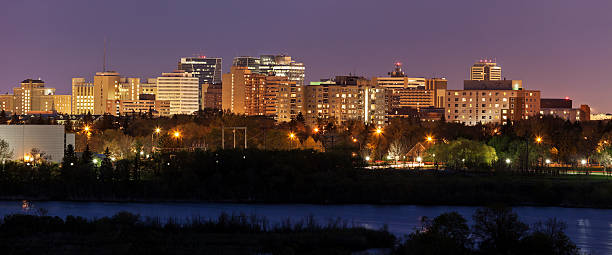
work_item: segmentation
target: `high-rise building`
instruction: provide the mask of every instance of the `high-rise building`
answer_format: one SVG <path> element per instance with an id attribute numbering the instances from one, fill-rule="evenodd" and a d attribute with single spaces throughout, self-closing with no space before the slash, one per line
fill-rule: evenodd
<path id="1" fill-rule="evenodd" d="M 199 79 L 193 76 L 192 74 L 180 71 L 176 71 L 171 73 L 162 73 L 162 76 L 157 78 L 157 91 L 156 100 L 165 100 L 170 101 L 170 115 L 179 114 L 192 114 L 199 110 Z"/>
<path id="2" fill-rule="evenodd" d="M 28 79 L 21 82 L 21 86 L 13 89 L 14 95 L 14 113 L 20 115 L 27 114 L 31 112 L 49 112 L 53 110 L 53 96 L 55 92 L 55 88 L 46 88 L 45 84 L 42 80 Z"/>
<path id="3" fill-rule="evenodd" d="M 54 95 L 53 98 L 53 108 L 57 113 L 62 114 L 72 114 L 72 96 L 70 95 Z"/>
<path id="4" fill-rule="evenodd" d="M 495 61 L 489 60 L 480 60 L 471 67 L 470 72 L 470 80 L 481 80 L 479 81 L 486 80 L 484 81 L 492 80 L 490 81 L 498 80 L 502 80 L 502 74 L 501 67 L 496 65 Z"/>
<path id="5" fill-rule="evenodd" d="M 120 84 L 121 78 L 117 72 L 110 71 L 108 72 L 97 72 L 94 77 L 94 110 L 91 114 L 97 115 L 101 115 L 105 113 L 107 100 L 115 100 L 120 99 Z"/>
<path id="6" fill-rule="evenodd" d="M 422 108 L 429 108 L 433 107 L 442 108 L 447 84 L 447 80 L 443 78 L 412 78 L 405 75 L 401 68 L 402 64 L 396 61 L 394 70 L 388 73 L 389 77 L 377 77 L 373 78 L 373 83 L 385 89 L 387 104 L 390 115 L 396 115 L 395 112 L 405 112 L 410 110 L 403 108 L 412 108 L 418 111 Z"/>
<path id="7" fill-rule="evenodd" d="M 157 79 L 155 78 L 149 78 L 146 83 L 141 83 L 140 86 L 139 96 L 144 94 L 148 95 L 152 95 L 154 97 L 157 93 Z"/>
<path id="8" fill-rule="evenodd" d="M 316 126 L 319 119 L 328 120 L 335 120 L 335 122 L 340 123 L 353 119 L 359 120 L 376 125 L 384 125 L 386 121 L 386 108 L 384 88 L 372 83 L 371 80 L 362 77 L 350 76 L 338 76 L 332 80 L 328 80 L 320 82 L 311 82 L 309 86 L 305 86 L 305 115 L 306 123 L 311 126 Z"/>
<path id="9" fill-rule="evenodd" d="M 288 113 L 291 119 L 293 119 L 302 111 L 304 102 L 303 101 L 304 90 L 305 68 L 304 64 L 293 60 L 290 56 L 282 55 L 262 55 L 258 58 L 250 57 L 236 57 L 233 62 L 233 66 L 242 67 L 246 68 L 255 74 L 261 74 L 271 76 L 286 77 L 292 82 L 288 91 L 290 96 Z"/>
<path id="10" fill-rule="evenodd" d="M 467 125 L 486 124 L 490 123 L 499 124 L 507 124 L 517 120 L 526 119 L 538 115 L 540 110 L 540 91 L 534 90 L 523 90 L 521 80 L 502 80 L 500 81 L 464 81 L 464 90 L 447 90 L 446 99 L 445 116 L 447 122 L 454 122 L 463 123 Z"/>
<path id="11" fill-rule="evenodd" d="M 202 101 L 203 109 L 209 108 L 210 109 L 218 109 L 218 110 L 222 109 L 222 85 L 220 84 L 203 84 L 202 87 L 201 92 L 202 90 L 202 95 L 201 99 Z"/>
<path id="12" fill-rule="evenodd" d="M 199 57 L 193 57 L 181 58 L 178 64 L 178 70 L 182 70 L 191 74 L 199 79 L 199 105 L 200 109 L 206 108 L 204 100 L 208 91 L 208 85 L 220 85 L 222 81 L 221 75 L 222 75 L 222 58 L 208 58 L 205 56 L 201 56 Z M 207 84 L 205 89 L 205 84 Z"/>
<path id="13" fill-rule="evenodd" d="M 108 100 L 106 112 L 116 116 L 134 115 L 143 114 L 150 114 L 156 117 L 166 116 L 170 116 L 170 100 Z"/>
<path id="14" fill-rule="evenodd" d="M 72 78 L 72 114 L 77 115 L 82 115 L 90 113 L 93 114 L 94 112 L 94 84 L 85 80 L 85 78 Z"/>

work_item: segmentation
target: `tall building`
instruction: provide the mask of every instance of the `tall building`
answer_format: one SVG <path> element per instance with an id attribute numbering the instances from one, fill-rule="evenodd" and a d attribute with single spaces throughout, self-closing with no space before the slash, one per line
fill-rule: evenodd
<path id="1" fill-rule="evenodd" d="M 222 108 L 238 114 L 268 116 L 275 118 L 278 121 L 291 121 L 292 97 L 291 88 L 295 86 L 295 81 L 291 81 L 285 76 L 281 76 L 267 75 L 253 72 L 246 67 L 232 66 L 230 73 L 223 74 Z"/>
<path id="2" fill-rule="evenodd" d="M 208 58 L 205 56 L 201 56 L 199 57 L 193 57 L 181 58 L 178 64 L 178 70 L 182 70 L 191 74 L 199 79 L 199 105 L 200 109 L 204 109 L 206 106 L 204 100 L 208 91 L 208 87 L 211 85 L 220 85 L 222 81 L 221 75 L 222 75 L 222 58 Z"/>
<path id="3" fill-rule="evenodd" d="M 154 97 L 157 93 L 157 79 L 155 78 L 149 78 L 145 83 L 141 83 L 140 86 L 139 96 L 144 94 L 148 95 L 152 95 Z"/>
<path id="4" fill-rule="evenodd" d="M 447 90 L 446 99 L 445 116 L 447 122 L 454 122 L 463 123 L 467 125 L 486 124 L 507 124 L 517 120 L 526 119 L 538 115 L 540 110 L 540 91 L 532 90 L 523 90 L 521 80 L 502 80 L 500 81 L 464 81 L 464 90 Z"/>
<path id="5" fill-rule="evenodd" d="M 94 112 L 94 84 L 85 80 L 85 78 L 73 78 L 72 81 L 72 114 L 77 115 L 81 115 L 90 113 L 93 114 Z"/>
<path id="6" fill-rule="evenodd" d="M 218 109 L 218 110 L 222 109 L 222 85 L 220 84 L 203 84 L 201 89 L 202 93 L 201 102 L 202 100 L 202 109 L 207 109 L 205 108 L 214 109 Z"/>
<path id="7" fill-rule="evenodd" d="M 57 113 L 62 114 L 72 114 L 72 96 L 70 95 L 54 95 L 53 98 L 53 108 Z"/>
<path id="8" fill-rule="evenodd" d="M 157 91 L 156 100 L 165 100 L 170 101 L 170 115 L 179 114 L 192 114 L 199 110 L 199 79 L 193 76 L 192 74 L 180 71 L 176 71 L 171 73 L 162 73 L 162 76 L 157 78 Z"/>
<path id="9" fill-rule="evenodd" d="M 150 114 L 155 117 L 170 116 L 170 101 L 166 100 L 108 100 L 106 112 L 116 116 L 134 115 L 143 114 Z"/>
<path id="10" fill-rule="evenodd" d="M 393 71 L 388 73 L 389 77 L 373 77 L 373 83 L 385 89 L 387 104 L 391 116 L 395 112 L 405 112 L 410 110 L 403 108 L 412 108 L 418 111 L 422 108 L 433 108 L 431 107 L 444 108 L 443 104 L 445 93 L 447 86 L 447 80 L 443 78 L 415 78 L 407 77 L 402 70 L 400 62 L 396 62 Z"/>
<path id="11" fill-rule="evenodd" d="M 350 76 L 338 76 L 332 80 L 328 80 L 320 82 L 311 82 L 309 86 L 305 86 L 305 115 L 306 123 L 311 126 L 316 126 L 319 119 L 328 120 L 332 119 L 339 123 L 353 119 L 359 120 L 376 125 L 384 125 L 386 121 L 386 108 L 384 88 L 372 83 L 371 80 L 362 77 Z"/>
<path id="12" fill-rule="evenodd" d="M 487 80 L 502 80 L 502 76 L 501 67 L 496 65 L 495 61 L 489 60 L 480 60 L 471 67 L 470 72 L 470 80 L 480 80 L 478 81 Z"/>
<path id="13" fill-rule="evenodd" d="M 302 110 L 304 102 L 303 103 L 305 72 L 305 67 L 303 63 L 294 61 L 290 56 L 282 55 L 262 55 L 258 58 L 250 57 L 236 57 L 233 62 L 233 66 L 244 67 L 253 73 L 271 76 L 287 77 L 292 83 L 288 91 L 290 96 L 288 113 L 291 119 L 295 118 Z"/>
<path id="14" fill-rule="evenodd" d="M 21 86 L 13 89 L 14 95 L 14 110 L 15 114 L 22 115 L 32 112 L 48 112 L 53 110 L 53 96 L 55 92 L 55 88 L 46 88 L 45 84 L 42 80 L 28 79 L 21 82 Z"/>
<path id="15" fill-rule="evenodd" d="M 119 85 L 121 78 L 117 72 L 110 71 L 108 72 L 97 72 L 94 77 L 94 91 L 93 89 L 94 97 L 94 110 L 91 114 L 97 115 L 101 115 L 105 113 L 107 100 L 115 100 L 120 99 L 120 85 Z"/>

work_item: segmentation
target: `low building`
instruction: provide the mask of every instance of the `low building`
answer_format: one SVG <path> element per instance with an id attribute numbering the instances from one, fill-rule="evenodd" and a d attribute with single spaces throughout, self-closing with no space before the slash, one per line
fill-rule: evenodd
<path id="1" fill-rule="evenodd" d="M 31 155 L 33 151 L 38 151 L 38 153 L 46 155 L 48 160 L 54 162 L 61 162 L 64 156 L 64 152 L 68 144 L 75 145 L 75 135 L 72 133 L 66 133 L 63 125 L 0 125 L 0 138 L 8 142 L 12 155 L 12 160 L 23 160 L 36 155 Z"/>
<path id="2" fill-rule="evenodd" d="M 579 108 L 573 108 L 573 104 L 572 100 L 568 98 L 562 99 L 555 99 L 548 98 L 544 99 L 541 99 L 541 105 L 540 114 L 544 116 L 552 116 L 570 121 L 570 122 L 581 121 L 589 121 L 591 117 L 590 111 L 590 107 L 587 105 L 583 105 Z"/>
<path id="3" fill-rule="evenodd" d="M 612 120 L 612 114 L 610 113 L 600 113 L 598 114 L 591 114 L 590 119 L 591 120 Z"/>
<path id="4" fill-rule="evenodd" d="M 156 117 L 171 116 L 171 104 L 169 100 L 108 100 L 106 112 L 110 113 L 116 116 L 132 115 L 137 114 L 146 114 L 150 113 Z"/>
<path id="5" fill-rule="evenodd" d="M 464 90 L 447 90 L 446 93 L 445 118 L 447 122 L 454 122 L 463 123 L 467 125 L 486 124 L 507 124 L 513 121 L 529 118 L 540 114 L 540 91 L 534 90 L 523 90 L 522 85 L 522 81 L 518 80 L 484 81 L 474 81 L 470 80 L 464 82 Z"/>

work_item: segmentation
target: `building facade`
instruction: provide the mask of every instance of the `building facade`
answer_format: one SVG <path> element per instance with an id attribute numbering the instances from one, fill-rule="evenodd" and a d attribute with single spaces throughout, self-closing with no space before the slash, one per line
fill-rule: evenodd
<path id="1" fill-rule="evenodd" d="M 317 126 L 320 120 L 333 120 L 339 124 L 348 120 L 355 119 L 368 123 L 381 126 L 385 124 L 386 120 L 386 114 L 385 93 L 383 88 L 362 77 L 350 76 L 338 76 L 334 79 L 320 82 L 311 82 L 311 84 L 305 87 L 305 115 L 306 123 L 311 126 Z"/>
<path id="2" fill-rule="evenodd" d="M 21 86 L 13 89 L 14 99 L 14 113 L 20 115 L 28 114 L 31 112 L 51 112 L 53 109 L 53 96 L 55 92 L 55 88 L 46 88 L 45 84 L 42 80 L 28 79 L 21 82 Z"/>
<path id="3" fill-rule="evenodd" d="M 540 111 L 540 91 L 532 90 L 523 90 L 522 83 L 517 80 L 504 81 L 505 86 L 501 86 L 499 82 L 495 81 L 490 82 L 486 81 L 482 81 L 476 86 L 468 82 L 464 83 L 464 90 L 447 90 L 446 98 L 445 115 L 447 122 L 456 122 L 468 125 L 485 124 L 507 124 L 517 120 L 526 119 L 538 115 Z M 522 84 L 518 88 L 513 85 Z"/>
<path id="4" fill-rule="evenodd" d="M 72 114 L 72 96 L 70 95 L 54 95 L 53 98 L 53 102 L 54 102 L 53 106 L 53 110 L 60 114 Z"/>
<path id="5" fill-rule="evenodd" d="M 66 133 L 63 125 L 0 125 L 0 138 L 8 142 L 10 150 L 13 151 L 12 160 L 22 160 L 31 158 L 32 156 L 36 157 L 38 155 L 31 155 L 34 150 L 40 154 L 44 153 L 50 161 L 58 163 L 63 159 L 66 147 L 69 143 L 74 146 L 75 142 L 75 137 L 73 133 Z"/>
<path id="6" fill-rule="evenodd" d="M 199 57 L 189 57 L 180 59 L 178 65 L 178 70 L 182 70 L 191 74 L 199 79 L 199 108 L 202 109 L 206 108 L 206 102 L 204 101 L 207 97 L 206 93 L 209 92 L 208 88 L 212 85 L 219 86 L 222 82 L 222 58 L 208 58 L 204 55 Z M 210 92 L 215 92 L 214 87 Z M 212 94 L 212 98 L 216 97 Z"/>
<path id="7" fill-rule="evenodd" d="M 166 100 L 108 100 L 106 112 L 107 112 L 116 116 L 137 115 L 142 115 L 149 114 L 155 117 L 161 117 L 170 116 L 170 101 Z"/>
<path id="8" fill-rule="evenodd" d="M 85 78 L 72 78 L 72 114 L 77 115 L 81 115 L 90 113 L 93 114 L 94 112 L 94 84 L 85 80 Z"/>
<path id="9" fill-rule="evenodd" d="M 199 110 L 199 103 L 200 99 L 199 94 L 199 79 L 193 76 L 192 74 L 180 71 L 169 73 L 162 73 L 162 76 L 157 78 L 157 91 L 156 100 L 170 101 L 170 115 L 179 114 L 192 114 Z"/>
<path id="10" fill-rule="evenodd" d="M 571 122 L 582 121 L 589 121 L 591 117 L 590 111 L 590 107 L 587 105 L 583 105 L 579 108 L 573 108 L 573 102 L 569 98 L 563 99 L 556 99 L 546 98 L 541 100 L 541 108 L 539 113 L 544 116 L 551 116 L 564 119 Z"/>
<path id="11" fill-rule="evenodd" d="M 489 81 L 498 80 L 502 80 L 502 74 L 501 67 L 496 64 L 495 61 L 489 60 L 480 60 L 474 64 L 470 69 L 470 80 Z"/>

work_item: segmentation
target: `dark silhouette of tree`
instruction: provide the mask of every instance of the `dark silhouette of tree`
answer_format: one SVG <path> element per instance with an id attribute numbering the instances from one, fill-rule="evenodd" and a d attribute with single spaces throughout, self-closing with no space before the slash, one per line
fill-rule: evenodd
<path id="1" fill-rule="evenodd" d="M 105 155 L 104 159 L 102 159 L 101 165 L 99 169 L 100 175 L 100 180 L 104 183 L 111 183 L 113 179 L 113 167 L 111 159 L 111 154 L 108 147 L 105 150 L 104 155 Z"/>

